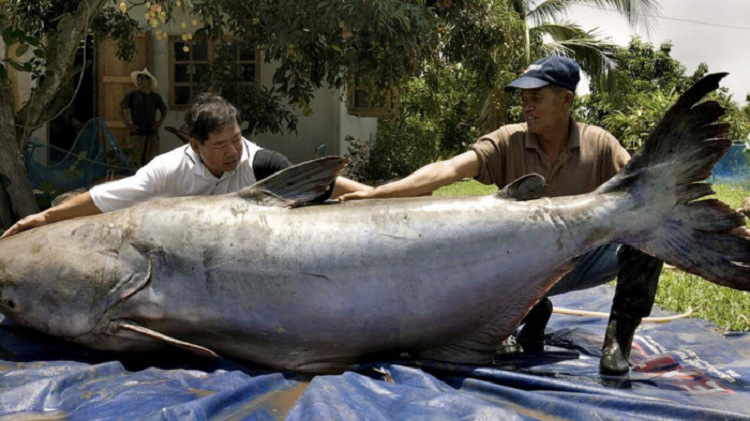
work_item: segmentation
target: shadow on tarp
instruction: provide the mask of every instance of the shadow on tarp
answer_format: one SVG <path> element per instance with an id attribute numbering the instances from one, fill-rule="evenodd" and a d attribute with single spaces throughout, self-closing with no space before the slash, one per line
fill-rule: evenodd
<path id="1" fill-rule="evenodd" d="M 602 376 L 597 372 L 605 318 L 554 315 L 546 332 L 547 349 L 542 354 L 498 354 L 494 365 L 482 367 L 406 359 L 369 364 L 355 371 L 309 379 L 289 373 L 268 372 L 227 361 L 202 359 L 177 350 L 136 357 L 89 350 L 4 322 L 0 326 L 0 415 L 21 419 L 232 420 L 301 420 L 570 419 L 750 420 L 750 334 L 723 334 L 714 326 L 700 319 L 684 319 L 665 325 L 645 324 L 638 330 L 631 359 L 639 365 L 628 376 Z M 606 286 L 555 297 L 555 306 L 607 312 L 611 303 L 613 288 Z M 656 315 L 666 313 L 655 308 Z"/>

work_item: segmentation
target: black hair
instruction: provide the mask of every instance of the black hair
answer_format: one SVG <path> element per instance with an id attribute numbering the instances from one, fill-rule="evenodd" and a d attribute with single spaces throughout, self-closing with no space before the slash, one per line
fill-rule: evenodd
<path id="1" fill-rule="evenodd" d="M 208 139 L 210 134 L 221 131 L 236 124 L 239 125 L 238 115 L 238 111 L 234 106 L 221 96 L 209 93 L 200 93 L 194 97 L 189 107 L 185 116 L 185 123 L 191 137 L 196 139 L 200 144 L 204 144 Z"/>

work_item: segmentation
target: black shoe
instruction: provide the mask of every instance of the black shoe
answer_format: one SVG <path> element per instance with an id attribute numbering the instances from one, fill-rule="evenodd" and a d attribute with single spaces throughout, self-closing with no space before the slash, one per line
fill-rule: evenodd
<path id="1" fill-rule="evenodd" d="M 544 337 L 546 326 L 553 312 L 553 305 L 549 298 L 545 297 L 537 303 L 527 315 L 523 321 L 523 327 L 516 340 L 525 352 L 542 352 L 544 349 Z"/>
<path id="2" fill-rule="evenodd" d="M 602 374 L 619 375 L 628 373 L 630 369 L 628 361 L 631 349 L 634 334 L 641 321 L 641 318 L 633 317 L 623 314 L 619 314 L 613 311 L 611 314 L 606 331 L 600 364 L 600 371 Z"/>

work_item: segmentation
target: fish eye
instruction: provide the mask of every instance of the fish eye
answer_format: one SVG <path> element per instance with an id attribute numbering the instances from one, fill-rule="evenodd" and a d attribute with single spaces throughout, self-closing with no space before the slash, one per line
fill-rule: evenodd
<path id="1" fill-rule="evenodd" d="M 15 309 L 16 305 L 14 301 L 11 299 L 5 299 L 4 302 L 5 306 L 12 310 Z"/>

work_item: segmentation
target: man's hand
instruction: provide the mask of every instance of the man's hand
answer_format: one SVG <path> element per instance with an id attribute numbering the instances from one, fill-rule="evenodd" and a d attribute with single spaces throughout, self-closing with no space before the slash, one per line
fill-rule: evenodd
<path id="1" fill-rule="evenodd" d="M 341 202 L 345 202 L 351 200 L 355 200 L 372 199 L 385 196 L 378 194 L 378 189 L 371 189 L 369 190 L 363 190 L 357 191 L 350 193 L 345 194 L 335 199 Z"/>
<path id="2" fill-rule="evenodd" d="M 162 122 L 160 121 L 156 121 L 151 124 L 153 130 L 158 130 L 162 124 Z"/>
<path id="3" fill-rule="evenodd" d="M 48 222 L 45 216 L 41 212 L 36 214 L 30 215 L 22 219 L 17 222 L 7 230 L 0 236 L 0 240 L 7 238 L 20 232 L 24 231 L 41 226 L 46 225 Z"/>
<path id="4" fill-rule="evenodd" d="M 128 129 L 130 133 L 136 133 L 138 129 L 138 126 L 131 122 L 128 122 L 127 125 Z"/>
<path id="5" fill-rule="evenodd" d="M 743 237 L 750 240 L 750 230 L 745 226 L 741 226 L 735 228 L 730 231 L 730 234 L 740 237 Z M 736 212 L 747 217 L 750 213 L 750 209 L 746 208 L 741 208 L 736 210 Z"/>
<path id="6" fill-rule="evenodd" d="M 736 227 L 730 231 L 730 234 L 740 237 L 743 237 L 749 240 L 750 240 L 750 230 L 746 227 Z"/>

